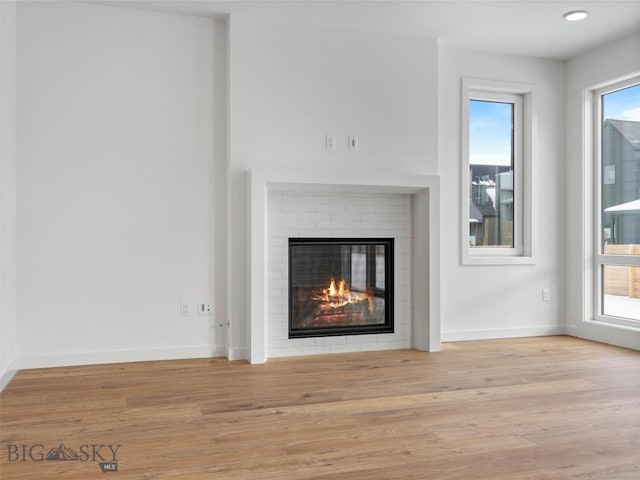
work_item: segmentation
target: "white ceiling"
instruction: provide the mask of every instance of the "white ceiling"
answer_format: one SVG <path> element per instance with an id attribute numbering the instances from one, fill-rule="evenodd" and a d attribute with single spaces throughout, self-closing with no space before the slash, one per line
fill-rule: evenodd
<path id="1" fill-rule="evenodd" d="M 490 1 L 483 0 L 363 1 L 268 1 L 228 1 L 206 0 L 189 1 L 143 0 L 115 0 L 100 3 L 184 14 L 214 16 L 229 14 L 248 13 L 270 20 L 311 24 L 342 28 L 351 28 L 438 38 L 442 45 L 467 49 L 560 59 L 567 59 L 605 43 L 640 31 L 640 0 L 602 0 L 598 1 L 560 0 L 512 0 Z M 585 21 L 570 23 L 561 18 L 564 12 L 585 8 L 591 15 Z"/>

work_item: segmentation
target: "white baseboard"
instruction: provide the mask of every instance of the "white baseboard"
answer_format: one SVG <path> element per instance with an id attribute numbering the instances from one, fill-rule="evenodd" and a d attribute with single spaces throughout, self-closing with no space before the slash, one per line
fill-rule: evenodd
<path id="1" fill-rule="evenodd" d="M 224 347 L 224 355 L 229 361 L 242 360 L 248 360 L 249 356 L 248 348 L 244 347 L 240 348 L 232 348 Z"/>
<path id="2" fill-rule="evenodd" d="M 31 355 L 21 356 L 19 360 L 19 368 L 26 369 L 101 364 L 180 359 L 221 357 L 226 355 L 223 348 L 206 345 L 197 346 L 143 349 L 139 350 L 118 350 L 95 352 L 80 352 L 57 354 Z"/>
<path id="3" fill-rule="evenodd" d="M 635 350 L 640 350 L 640 332 L 613 325 L 604 325 L 584 322 L 583 326 L 571 325 L 567 325 L 567 334 L 579 338 Z"/>
<path id="4" fill-rule="evenodd" d="M 520 327 L 512 328 L 469 330 L 447 331 L 442 331 L 442 341 L 445 342 L 459 341 L 478 340 L 507 338 L 530 337 L 541 336 L 564 335 L 568 332 L 565 326 L 533 326 L 531 327 Z"/>
<path id="5" fill-rule="evenodd" d="M 0 392 L 5 388 L 18 370 L 18 359 L 14 358 L 7 368 L 0 376 Z"/>

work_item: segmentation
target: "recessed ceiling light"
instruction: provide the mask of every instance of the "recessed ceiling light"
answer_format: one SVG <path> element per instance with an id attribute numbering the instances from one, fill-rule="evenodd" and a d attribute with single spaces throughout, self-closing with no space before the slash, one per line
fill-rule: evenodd
<path id="1" fill-rule="evenodd" d="M 571 22 L 578 21 L 582 20 L 588 17 L 588 12 L 585 10 L 574 10 L 576 11 L 571 11 L 566 13 L 563 15 L 564 19 Z"/>

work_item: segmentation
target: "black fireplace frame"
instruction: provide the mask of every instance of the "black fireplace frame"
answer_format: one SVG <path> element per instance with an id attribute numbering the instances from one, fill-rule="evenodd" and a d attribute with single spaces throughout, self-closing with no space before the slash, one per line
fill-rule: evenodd
<path id="1" fill-rule="evenodd" d="M 289 308 L 288 313 L 288 321 L 289 339 L 301 338 L 384 333 L 394 333 L 394 238 L 289 238 L 288 259 L 289 280 L 288 285 Z M 293 267 L 291 259 L 293 247 L 303 245 L 383 245 L 385 249 L 385 289 L 383 295 L 385 302 L 385 324 L 374 325 L 339 326 L 312 328 L 294 328 L 294 299 L 292 281 Z M 379 295 L 382 291 L 375 292 Z"/>

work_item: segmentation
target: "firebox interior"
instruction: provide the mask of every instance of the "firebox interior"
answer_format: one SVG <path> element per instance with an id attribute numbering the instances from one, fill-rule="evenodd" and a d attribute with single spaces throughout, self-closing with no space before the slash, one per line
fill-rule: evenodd
<path id="1" fill-rule="evenodd" d="M 337 335 L 393 333 L 393 238 L 355 239 L 290 238 L 289 243 L 289 338 Z"/>

